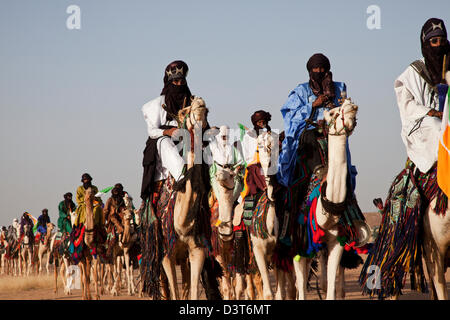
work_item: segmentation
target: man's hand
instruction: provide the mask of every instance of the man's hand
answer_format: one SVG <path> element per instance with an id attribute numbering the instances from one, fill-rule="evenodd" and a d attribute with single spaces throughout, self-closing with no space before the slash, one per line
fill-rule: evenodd
<path id="1" fill-rule="evenodd" d="M 171 129 L 167 129 L 163 131 L 163 135 L 171 137 L 173 134 L 176 129 L 177 131 L 177 128 L 169 128 Z"/>
<path id="2" fill-rule="evenodd" d="M 433 109 L 431 110 L 426 114 L 429 116 L 437 117 L 442 120 L 443 114 L 444 113 Z"/>
<path id="3" fill-rule="evenodd" d="M 328 97 L 322 94 L 323 95 L 319 95 L 316 100 L 312 103 L 312 107 L 318 107 L 322 105 L 327 101 Z"/>

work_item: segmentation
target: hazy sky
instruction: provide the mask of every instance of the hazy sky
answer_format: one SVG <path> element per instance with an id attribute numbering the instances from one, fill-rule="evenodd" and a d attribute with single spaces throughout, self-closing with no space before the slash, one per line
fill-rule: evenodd
<path id="1" fill-rule="evenodd" d="M 283 130 L 280 110 L 290 91 L 298 84 L 307 81 L 306 62 L 313 53 L 322 52 L 330 58 L 334 80 L 347 83 L 348 94 L 359 106 L 358 125 L 350 139 L 352 159 L 358 170 L 356 193 L 362 211 L 375 211 L 371 199 L 379 197 L 385 198 L 393 178 L 403 168 L 406 158 L 405 149 L 400 137 L 400 120 L 393 89 L 393 81 L 414 60 L 421 57 L 419 36 L 422 25 L 429 17 L 439 17 L 450 25 L 450 1 L 364 1 L 200 1 L 30 0 L 0 0 L 0 146 L 1 150 L 0 225 L 8 225 L 26 210 L 38 218 L 43 208 L 48 208 L 51 219 L 55 224 L 58 216 L 57 206 L 67 191 L 74 193 L 84 172 L 89 172 L 99 189 L 121 182 L 138 204 L 142 172 L 142 153 L 147 137 L 146 126 L 141 111 L 141 106 L 161 93 L 164 67 L 174 59 L 183 59 L 189 66 L 188 83 L 193 94 L 203 97 L 210 111 L 209 121 L 212 126 L 226 124 L 234 128 L 238 122 L 250 125 L 250 114 L 263 107 L 272 113 L 272 128 Z M 66 27 L 67 7 L 73 4 L 81 8 L 81 30 L 70 30 Z M 381 11 L 381 29 L 369 30 L 366 22 L 370 15 L 366 11 L 369 5 L 378 5 Z"/>

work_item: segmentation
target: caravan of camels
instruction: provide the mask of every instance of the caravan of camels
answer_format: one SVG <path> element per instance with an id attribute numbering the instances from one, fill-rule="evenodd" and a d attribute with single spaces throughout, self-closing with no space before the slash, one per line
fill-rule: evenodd
<path id="1" fill-rule="evenodd" d="M 201 299 L 202 289 L 207 300 L 236 299 L 306 299 L 315 279 L 317 295 L 325 291 L 327 300 L 345 299 L 345 270 L 361 268 L 358 283 L 362 294 L 381 299 L 397 299 L 405 289 L 408 275 L 412 290 L 431 293 L 433 299 L 449 299 L 445 275 L 450 260 L 450 213 L 448 208 L 450 156 L 449 151 L 450 123 L 448 111 L 450 72 L 446 74 L 449 50 L 428 50 L 448 46 L 444 22 L 438 19 L 429 19 L 422 28 L 422 43 L 425 60 L 416 60 L 394 83 L 402 122 L 402 137 L 409 155 L 405 167 L 394 179 L 384 202 L 379 198 L 374 200 L 381 219 L 378 231 L 374 233 L 360 209 L 355 195 L 356 169 L 352 164 L 348 137 L 356 132 L 358 106 L 347 96 L 345 83 L 333 81 L 328 58 L 321 54 L 314 54 L 306 64 L 311 79 L 293 89 L 281 110 L 285 127 L 281 134 L 270 128 L 271 114 L 266 110 L 257 110 L 251 117 L 253 129 L 241 124 L 235 132 L 226 126 L 209 126 L 206 102 L 200 97 L 191 94 L 186 81 L 189 66 L 180 60 L 170 63 L 164 71 L 164 87 L 160 96 L 144 105 L 142 111 L 149 132 L 143 156 L 143 172 L 139 207 L 135 207 L 132 198 L 120 183 L 99 191 L 88 173 L 83 174 L 73 203 L 71 193 L 66 193 L 59 206 L 58 225 L 51 223 L 46 208 L 37 220 L 26 212 L 10 226 L 1 228 L 1 274 L 24 277 L 36 274 L 54 274 L 55 293 L 60 279 L 67 295 L 73 294 L 75 274 L 80 276 L 82 299 L 100 299 L 102 295 L 120 295 L 123 288 L 130 295 L 155 299 Z M 110 193 L 110 197 L 103 203 L 101 196 Z M 181 288 L 176 278 L 181 273 Z"/>

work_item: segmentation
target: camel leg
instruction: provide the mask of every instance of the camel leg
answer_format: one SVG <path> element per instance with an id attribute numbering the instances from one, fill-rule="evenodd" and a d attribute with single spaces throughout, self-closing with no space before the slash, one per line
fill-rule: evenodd
<path id="1" fill-rule="evenodd" d="M 86 266 L 84 261 L 79 263 L 80 270 L 81 276 L 81 286 L 82 300 L 87 300 L 86 289 L 87 285 L 86 280 Z"/>
<path id="2" fill-rule="evenodd" d="M 100 295 L 103 295 L 105 291 L 104 290 L 104 263 L 101 263 L 99 260 L 99 267 L 98 265 L 99 270 L 99 274 L 100 290 Z"/>
<path id="3" fill-rule="evenodd" d="M 273 294 L 270 286 L 269 273 L 266 260 L 266 251 L 263 246 L 262 242 L 253 240 L 259 240 L 252 237 L 252 241 L 254 245 L 253 251 L 258 268 L 260 272 L 263 284 L 263 298 L 266 300 L 273 300 Z"/>
<path id="4" fill-rule="evenodd" d="M 70 295 L 71 293 L 71 289 L 67 287 L 66 274 L 66 269 L 68 269 L 68 262 L 66 258 L 62 258 L 63 261 L 61 262 L 60 271 L 60 275 L 62 280 L 64 292 L 66 295 Z"/>
<path id="5" fill-rule="evenodd" d="M 124 247 L 124 255 L 126 272 L 127 284 L 128 293 L 129 295 L 133 295 L 135 291 L 134 284 L 132 276 L 132 269 L 130 265 L 130 257 L 128 249 L 125 249 Z"/>
<path id="6" fill-rule="evenodd" d="M 54 273 L 55 287 L 54 292 L 56 296 L 57 292 L 57 288 L 58 284 L 57 283 L 58 273 L 58 269 L 56 261 L 57 257 L 55 255 L 54 257 Z"/>
<path id="7" fill-rule="evenodd" d="M 113 263 L 111 266 L 112 271 L 110 272 L 113 274 L 112 279 L 111 285 L 112 285 L 111 293 L 113 296 L 117 296 L 119 295 L 120 281 L 120 277 L 118 269 L 120 268 L 118 266 L 119 262 L 119 258 L 117 255 L 116 259 L 114 259 Z"/>
<path id="8" fill-rule="evenodd" d="M 162 263 L 169 285 L 170 295 L 170 299 L 173 300 L 178 300 L 179 298 L 179 294 L 178 290 L 177 281 L 174 258 L 166 255 L 163 259 Z"/>
<path id="9" fill-rule="evenodd" d="M 180 261 L 180 266 L 182 278 L 182 298 L 183 300 L 187 300 L 189 299 L 190 287 L 190 270 L 189 265 L 187 259 L 182 259 L 181 263 Z"/>
<path id="10" fill-rule="evenodd" d="M 287 299 L 290 300 L 294 300 L 296 297 L 296 290 L 294 276 L 291 272 L 287 272 L 286 271 L 285 276 L 287 280 Z"/>
<path id="11" fill-rule="evenodd" d="M 50 252 L 48 251 L 47 253 L 46 266 L 47 275 L 50 275 L 49 264 L 50 266 Z"/>
<path id="12" fill-rule="evenodd" d="M 336 300 L 336 283 L 337 271 L 343 252 L 343 248 L 336 239 L 332 239 L 327 243 L 329 247 L 327 271 L 327 295 L 326 300 Z"/>
<path id="13" fill-rule="evenodd" d="M 98 300 L 100 299 L 99 287 L 98 282 L 99 261 L 98 257 L 93 259 L 93 277 L 95 292 L 95 299 Z"/>
<path id="14" fill-rule="evenodd" d="M 337 298 L 342 300 L 345 299 L 345 269 L 346 268 L 342 267 L 339 263 L 337 273 L 337 277 L 336 290 Z"/>
<path id="15" fill-rule="evenodd" d="M 228 270 L 223 258 L 220 254 L 216 258 L 216 259 L 221 266 L 223 271 L 223 275 L 220 280 L 221 280 L 220 286 L 224 301 L 225 300 L 230 300 L 231 296 L 231 285 L 229 279 L 230 279 Z"/>
<path id="16" fill-rule="evenodd" d="M 189 249 L 189 259 L 191 267 L 191 300 L 198 300 L 199 295 L 198 292 L 198 288 L 200 277 L 202 270 L 205 258 L 205 254 L 204 249 L 199 247 L 194 246 Z"/>
<path id="17" fill-rule="evenodd" d="M 306 267 L 310 264 L 308 262 L 309 258 L 301 257 L 299 261 L 294 260 L 293 263 L 297 286 L 298 294 L 298 300 L 306 300 L 306 290 L 308 274 L 308 270 L 310 270 Z"/>
<path id="18" fill-rule="evenodd" d="M 88 300 L 92 300 L 92 298 L 90 290 L 90 284 L 91 266 L 91 258 L 89 257 L 90 258 L 86 258 L 85 277 L 86 287 L 85 285 L 86 299 Z"/>
<path id="19" fill-rule="evenodd" d="M 275 268 L 276 279 L 277 287 L 275 297 L 276 300 L 284 300 L 286 296 L 285 285 L 285 280 L 286 280 L 285 276 L 285 272 L 280 268 Z"/>
<path id="20" fill-rule="evenodd" d="M 237 300 L 241 300 L 242 294 L 244 293 L 245 287 L 245 283 L 244 278 L 245 280 L 245 275 L 241 273 L 236 273 L 235 278 L 236 282 L 235 289 L 235 299 Z"/>
<path id="21" fill-rule="evenodd" d="M 319 265 L 319 269 L 320 273 L 319 278 L 320 288 L 323 292 L 327 292 L 327 266 L 328 252 L 324 249 L 322 249 L 319 254 L 319 260 L 318 258 Z"/>
<path id="22" fill-rule="evenodd" d="M 432 240 L 428 238 L 424 241 L 424 255 L 429 276 L 431 283 L 434 288 L 435 293 L 438 300 L 448 300 L 448 295 L 446 287 L 445 275 L 444 268 L 444 257 L 439 251 L 436 245 Z"/>

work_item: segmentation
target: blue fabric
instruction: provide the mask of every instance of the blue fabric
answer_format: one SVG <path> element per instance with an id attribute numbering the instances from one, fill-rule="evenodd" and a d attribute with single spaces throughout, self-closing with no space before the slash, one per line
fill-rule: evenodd
<path id="1" fill-rule="evenodd" d="M 296 86 L 298 87 L 291 91 L 286 102 L 281 109 L 285 131 L 285 138 L 283 141 L 281 150 L 278 161 L 278 166 L 277 179 L 279 183 L 287 187 L 291 185 L 293 179 L 292 175 L 295 167 L 297 150 L 300 136 L 304 129 L 313 129 L 313 125 L 306 128 L 306 120 L 309 118 L 312 111 L 312 104 L 317 98 L 312 91 L 308 82 Z M 357 172 L 355 167 L 351 165 L 351 161 L 350 152 L 347 139 L 347 148 L 348 170 L 350 174 L 353 192 L 356 185 L 356 176 Z M 333 101 L 336 106 L 340 106 L 342 104 L 338 101 L 341 97 L 343 92 L 346 92 L 346 85 L 342 82 L 334 82 L 335 90 L 335 100 Z M 316 122 L 324 118 L 323 113 L 325 108 L 321 107 L 317 109 L 313 121 Z"/>

